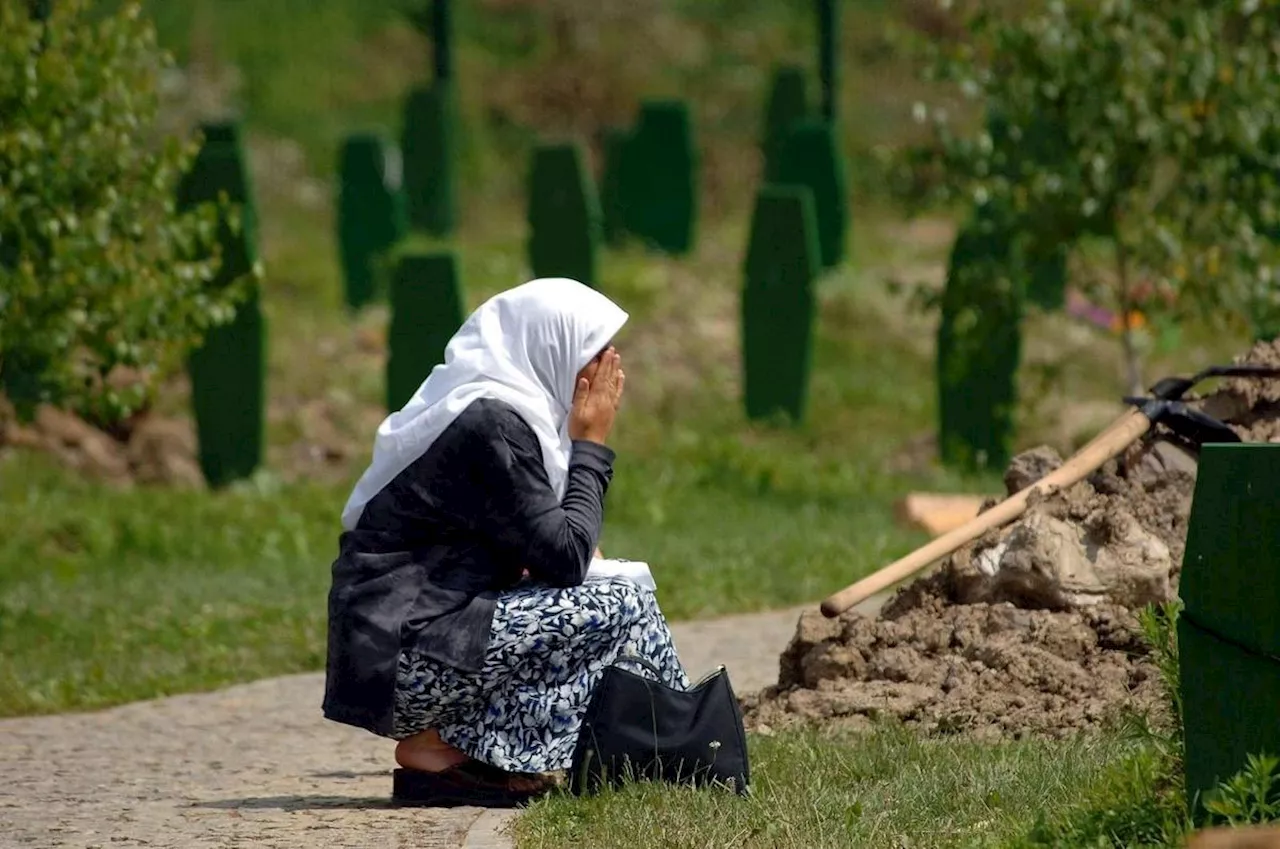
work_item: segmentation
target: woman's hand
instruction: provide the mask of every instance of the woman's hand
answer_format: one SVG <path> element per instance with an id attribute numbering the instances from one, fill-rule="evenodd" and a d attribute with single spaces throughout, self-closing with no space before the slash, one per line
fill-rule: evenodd
<path id="1" fill-rule="evenodd" d="M 617 409 L 623 393 L 625 378 L 620 362 L 620 356 L 615 349 L 610 348 L 601 355 L 600 360 L 593 370 L 588 367 L 578 378 L 569 419 L 569 434 L 571 439 L 588 441 L 604 444 L 612 429 Z"/>

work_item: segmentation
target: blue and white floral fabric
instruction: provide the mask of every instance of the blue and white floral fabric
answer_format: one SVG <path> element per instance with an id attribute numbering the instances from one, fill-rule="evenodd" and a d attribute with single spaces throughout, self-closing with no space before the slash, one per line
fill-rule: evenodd
<path id="1" fill-rule="evenodd" d="M 477 673 L 468 673 L 413 652 L 401 653 L 395 701 L 395 735 L 398 740 L 427 729 L 435 729 L 444 741 L 476 759 L 511 772 L 536 773 L 568 769 L 583 717 L 593 690 L 605 669 L 621 656 L 639 656 L 657 667 L 667 685 L 686 689 L 690 684 L 676 653 L 668 627 L 653 593 L 626 579 L 604 579 L 565 589 L 536 585 L 518 588 L 499 596 L 483 668 Z"/>

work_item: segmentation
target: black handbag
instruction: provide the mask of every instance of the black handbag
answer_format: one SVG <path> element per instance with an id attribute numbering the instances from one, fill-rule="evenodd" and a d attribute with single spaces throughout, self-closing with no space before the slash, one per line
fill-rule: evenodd
<path id="1" fill-rule="evenodd" d="M 615 788 L 627 780 L 649 780 L 701 787 L 721 785 L 742 796 L 749 793 L 749 762 L 742 712 L 723 666 L 686 691 L 662 684 L 660 671 L 644 659 L 627 656 L 605 670 L 588 703 L 568 778 L 569 791 L 577 795 L 593 794 L 606 784 Z M 622 669 L 621 663 L 632 663 L 652 674 L 653 679 Z"/>

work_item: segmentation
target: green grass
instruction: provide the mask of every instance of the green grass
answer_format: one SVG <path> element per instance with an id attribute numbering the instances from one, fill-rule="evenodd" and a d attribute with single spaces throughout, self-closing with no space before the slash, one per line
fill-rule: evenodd
<path id="1" fill-rule="evenodd" d="M 894 502 L 911 489 L 999 491 L 996 476 L 962 479 L 919 458 L 934 425 L 933 320 L 910 312 L 884 284 L 886 276 L 937 278 L 949 244 L 944 221 L 909 229 L 877 201 L 871 148 L 910 135 L 910 103 L 923 91 L 883 35 L 882 24 L 924 14 L 920 4 L 857 3 L 846 12 L 842 139 L 855 179 L 850 263 L 823 278 L 808 420 L 795 428 L 744 422 L 739 399 L 737 300 L 764 99 L 773 62 L 814 63 L 812 4 L 690 0 L 650 7 L 559 0 L 543 4 L 460 4 L 457 56 L 464 99 L 462 229 L 454 241 L 471 304 L 527 277 L 522 220 L 524 157 L 533 141 L 546 135 L 590 137 L 603 126 L 629 123 L 640 97 L 677 95 L 691 100 L 703 159 L 700 240 L 694 255 L 676 261 L 633 250 L 609 251 L 602 260 L 602 287 L 634 316 L 619 342 L 628 366 L 628 399 L 616 433 L 618 472 L 607 505 L 605 552 L 652 562 L 663 608 L 673 620 L 816 601 L 914 547 L 925 538 L 895 521 Z M 325 604 L 341 509 L 381 414 L 383 309 L 352 319 L 341 309 L 329 176 L 342 134 L 375 124 L 395 133 L 401 99 L 428 67 L 427 45 L 379 5 L 346 0 L 249 2 L 154 0 L 162 41 L 209 72 L 238 67 L 242 86 L 229 99 L 198 85 L 178 98 L 182 110 L 205 100 L 243 113 L 256 161 L 270 335 L 268 467 L 258 479 L 221 492 L 110 488 L 22 452 L 0 454 L 0 717 L 88 709 L 322 667 L 325 647 Z M 1166 768 L 1152 747 L 1117 733 L 1075 741 L 986 744 L 882 728 L 868 734 L 792 733 L 751 739 L 757 793 L 750 801 L 642 785 L 587 801 L 558 797 L 537 805 L 517 826 L 521 846 L 1040 846 L 1155 845 L 1178 828 Z M 1019 446 L 1051 438 L 1065 446 L 1085 438 L 1098 423 L 1073 417 L 1075 406 L 1120 394 L 1117 344 L 1052 316 L 1031 320 Z M 1152 357 L 1154 377 L 1221 361 L 1241 344 L 1187 329 L 1185 346 Z M 180 380 L 160 398 L 158 413 L 187 416 Z M 334 463 L 308 460 L 307 444 L 328 439 L 344 450 Z M 644 63 L 617 62 L 639 40 L 652 47 Z"/>
<path id="2" fill-rule="evenodd" d="M 746 800 L 716 791 L 697 791 L 640 783 L 582 800 L 562 793 L 534 805 L 514 826 L 520 849 L 581 845 L 601 849 L 613 847 L 841 847 L 986 847 L 1179 845 L 1163 842 L 1165 834 L 1181 835 L 1176 802 L 1167 794 L 1167 765 L 1134 737 L 1118 731 L 1066 741 L 1024 741 L 993 744 L 957 738 L 926 738 L 901 728 L 885 727 L 869 732 L 790 732 L 767 738 L 750 737 L 754 794 Z"/>
<path id="3" fill-rule="evenodd" d="M 631 124 L 641 98 L 675 96 L 690 100 L 705 167 L 709 173 L 708 209 L 743 199 L 743 169 L 752 169 L 770 77 L 775 63 L 796 62 L 810 70 L 810 96 L 817 103 L 816 17 L 810 2 L 753 4 L 730 0 L 687 0 L 642 4 L 602 4 L 589 0 L 558 0 L 546 3 L 455 3 L 455 71 L 463 102 L 461 170 L 465 182 L 464 213 L 482 217 L 494 196 L 509 200 L 520 194 L 525 158 L 538 138 L 569 135 L 591 141 L 604 126 Z M 190 79 L 208 106 L 183 105 L 187 109 L 240 114 L 252 131 L 297 142 L 315 173 L 331 174 L 342 136 L 356 128 L 380 127 L 396 135 L 405 94 L 431 75 L 431 45 L 392 10 L 392 4 L 335 0 L 144 0 L 144 9 L 155 20 L 161 43 L 183 63 L 194 62 L 200 73 Z M 877 189 L 870 153 L 876 145 L 919 132 L 911 117 L 911 104 L 926 88 L 915 80 L 909 62 L 886 36 L 885 24 L 928 27 L 917 10 L 883 2 L 852 4 L 843 17 L 842 142 L 857 164 L 850 174 L 860 189 Z M 644 61 L 620 61 L 638 40 L 650 45 Z"/>
<path id="4" fill-rule="evenodd" d="M 300 424 L 282 413 L 270 426 L 272 467 L 257 481 L 217 493 L 147 489 L 116 490 L 58 471 L 48 459 L 17 453 L 0 456 L 0 524 L 8 530 L 0 556 L 0 716 L 93 707 L 321 667 L 329 564 L 336 551 L 338 512 L 364 461 L 381 386 L 375 361 L 342 356 L 351 331 L 342 317 L 319 308 L 282 310 L 302 292 L 286 279 L 267 291 L 273 322 L 271 396 L 277 406 L 319 398 L 332 406 L 338 389 L 358 414 L 351 417 L 353 456 L 328 482 L 278 481 Z M 660 601 L 671 618 L 680 619 L 816 601 L 922 542 L 925 536 L 894 521 L 893 502 L 912 487 L 995 486 L 991 480 L 967 481 L 934 470 L 900 477 L 883 466 L 904 437 L 927 429 L 931 406 L 927 358 L 890 330 L 874 299 L 840 293 L 849 281 L 833 278 L 819 333 L 810 420 L 799 428 L 748 425 L 742 420 L 731 360 L 704 341 L 675 339 L 675 352 L 665 349 L 671 297 L 652 297 L 632 278 L 652 265 L 626 253 L 611 261 L 619 298 L 636 306 L 636 327 L 621 340 L 629 359 L 650 365 L 631 368 L 636 398 L 620 418 L 616 443 L 620 457 L 607 508 L 605 551 L 653 563 L 660 586 Z M 692 274 L 707 289 L 688 298 L 723 297 L 725 291 L 699 275 L 694 261 Z M 704 358 L 692 374 L 676 373 L 685 349 Z M 687 286 L 689 270 L 670 264 L 671 286 Z M 502 266 L 513 250 L 509 243 L 488 260 Z M 333 340 L 334 353 L 318 354 L 316 339 Z"/>
<path id="5" fill-rule="evenodd" d="M 0 716 L 96 707 L 321 667 L 329 564 L 336 550 L 338 511 L 367 458 L 369 440 L 381 416 L 382 355 L 359 339 L 382 332 L 386 313 L 376 309 L 354 321 L 340 309 L 329 207 L 306 205 L 264 179 L 260 183 L 270 340 L 268 469 L 263 484 L 220 493 L 114 490 L 53 469 L 47 459 L 0 454 L 0 653 Z M 966 480 L 914 459 L 933 428 L 932 324 L 909 311 L 882 284 L 893 268 L 935 268 L 946 239 L 904 238 L 902 226 L 872 207 L 855 222 L 855 259 L 822 280 L 808 419 L 796 429 L 744 422 L 739 395 L 736 318 L 746 220 L 741 215 L 706 224 L 695 255 L 677 261 L 626 250 L 605 255 L 602 286 L 634 316 L 619 340 L 629 368 L 628 397 L 615 434 L 620 461 L 607 506 L 604 550 L 654 564 L 664 611 L 678 619 L 814 602 L 915 547 L 925 537 L 894 520 L 894 502 L 911 489 L 999 491 L 994 476 Z M 1054 423 L 1080 401 L 1116 396 L 1120 390 L 1113 342 L 1094 336 L 1081 341 L 1048 322 L 1041 327 L 1042 360 L 1063 363 L 1068 400 L 1051 393 L 1026 398 L 1037 410 L 1018 440 L 1028 446 L 1044 436 L 1032 419 Z M 526 275 L 519 211 L 499 206 L 484 227 L 472 227 L 455 242 L 472 304 Z M 305 459 L 306 445 L 320 424 L 346 451 L 344 459 L 323 466 Z M 1158 368 L 1182 371 L 1209 361 L 1202 350 L 1185 350 L 1166 358 Z M 185 417 L 186 403 L 180 384 L 162 397 L 160 412 Z"/>
<path id="6" fill-rule="evenodd" d="M 117 492 L 67 476 L 40 459 L 17 456 L 0 463 L 0 523 L 6 530 L 0 561 L 0 715 L 30 714 L 100 706 L 316 668 L 323 663 L 327 569 L 336 522 L 333 495 L 304 484 L 278 489 L 265 482 L 244 485 L 214 497 L 199 491 L 146 490 Z"/>
<path id="7" fill-rule="evenodd" d="M 0 674 L 0 716 L 88 708 L 322 667 L 328 566 L 336 550 L 338 512 L 364 463 L 373 430 L 381 417 L 382 356 L 358 341 L 386 325 L 380 309 L 352 321 L 340 308 L 329 208 L 303 205 L 266 184 L 261 192 L 270 340 L 268 467 L 261 483 L 219 493 L 115 490 L 54 469 L 47 459 L 0 454 Z M 906 240 L 892 219 L 870 209 L 858 223 L 854 261 L 823 278 L 808 419 L 796 428 L 747 423 L 739 401 L 736 313 L 745 220 L 740 216 L 706 225 L 696 254 L 677 261 L 626 250 L 605 255 L 602 286 L 634 316 L 619 341 L 628 365 L 628 397 L 615 434 L 620 461 L 607 505 L 604 550 L 654 564 L 663 608 L 674 620 L 815 602 L 913 548 L 925 537 L 894 520 L 896 499 L 912 489 L 999 491 L 995 476 L 965 479 L 923 462 L 900 463 L 933 428 L 932 331 L 930 320 L 909 313 L 882 285 L 887 269 L 931 266 L 946 247 L 918 236 Z M 506 208 L 456 241 L 471 303 L 522 279 L 525 269 L 519 212 Z M 1075 402 L 1119 394 L 1113 343 L 1098 338 L 1065 349 L 1070 401 L 1051 395 L 1028 398 L 1051 423 Z M 318 423 L 346 448 L 345 460 L 321 466 L 299 458 Z M 186 416 L 185 394 L 178 388 L 162 397 L 161 412 Z M 1183 351 L 1167 368 L 1203 365 L 1201 351 Z M 1049 324 L 1042 335 L 1046 345 L 1069 337 Z M 1029 424 L 1019 442 L 1032 445 L 1044 434 Z"/>

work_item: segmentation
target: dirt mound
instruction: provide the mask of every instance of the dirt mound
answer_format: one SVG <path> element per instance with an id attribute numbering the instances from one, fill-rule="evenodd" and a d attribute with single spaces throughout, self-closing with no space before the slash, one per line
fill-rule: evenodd
<path id="1" fill-rule="evenodd" d="M 802 722 L 863 723 L 884 714 L 927 730 L 1001 737 L 1061 736 L 1097 726 L 1122 709 L 1160 710 L 1162 690 L 1134 614 L 1138 607 L 1175 598 L 1196 473 L 1196 456 L 1163 438 L 1159 430 L 1072 488 L 1031 498 L 1025 513 L 1016 521 L 983 536 L 951 555 L 934 573 L 899 591 L 874 620 L 852 611 L 833 621 L 814 611 L 803 614 L 792 642 L 781 659 L 778 685 L 745 699 L 748 725 L 760 730 Z M 1211 395 L 1189 401 L 1228 424 L 1246 441 L 1280 441 L 1280 380 L 1229 379 Z M 1009 494 L 1029 486 L 1063 463 L 1055 451 L 1041 447 L 1015 457 L 1004 477 Z M 1237 361 L 1280 365 L 1280 342 L 1261 343 Z"/>
<path id="2" fill-rule="evenodd" d="M 809 721 L 859 723 L 884 714 L 929 731 L 972 733 L 982 737 L 1061 736 L 1100 725 L 1125 707 L 1149 711 L 1160 707 L 1160 688 L 1133 609 L 1174 597 L 1194 479 L 1194 461 L 1173 446 L 1158 442 L 1127 454 L 1068 490 L 1034 499 L 1020 520 L 991 532 L 955 553 L 935 572 L 899 591 L 874 620 L 852 611 L 833 621 L 806 611 L 781 662 L 778 684 L 746 701 L 748 724 L 758 729 Z M 1015 458 L 1005 478 L 1011 492 L 1038 480 L 1062 461 L 1053 451 L 1041 448 Z"/>
<path id="3" fill-rule="evenodd" d="M 1020 609 L 1008 604 L 959 605 L 934 592 L 917 592 L 913 607 L 874 619 L 855 614 L 828 621 L 815 611 L 803 614 L 797 635 L 782 658 L 778 685 L 746 700 L 747 723 L 757 731 L 809 721 L 861 724 L 883 714 L 928 731 L 967 732 L 982 737 L 1061 736 L 1103 723 L 1121 703 L 1154 710 L 1159 704 L 1160 688 L 1131 611 L 1109 603 L 1071 612 Z"/>
<path id="4" fill-rule="evenodd" d="M 1280 380 L 1257 380 L 1245 378 L 1227 378 L 1215 392 L 1198 401 L 1195 405 L 1210 415 L 1229 424 L 1245 442 L 1280 442 Z M 1241 363 L 1280 367 L 1280 338 L 1271 341 L 1258 343 L 1243 357 L 1236 359 Z"/>
<path id="5" fill-rule="evenodd" d="M 39 406 L 33 422 L 21 425 L 4 399 L 0 397 L 0 451 L 9 446 L 45 452 L 55 457 L 61 464 L 93 479 L 121 485 L 140 483 L 197 487 L 204 486 L 203 476 L 195 460 L 195 436 L 189 424 L 156 416 L 141 416 L 129 423 L 129 427 L 118 436 L 100 430 L 76 416 L 47 405 Z"/>
<path id="6" fill-rule="evenodd" d="M 1009 602 L 1023 608 L 1060 610 L 1109 601 L 1131 609 L 1174 597 L 1195 480 L 1195 458 L 1170 443 L 1158 441 L 1136 447 L 1078 484 L 1046 496 L 1033 496 L 1020 520 L 989 533 L 953 554 L 942 566 L 947 598 L 964 604 Z M 1006 477 L 1012 493 L 1015 484 L 1029 485 L 1062 463 L 1053 451 L 1041 448 L 1015 458 Z"/>

